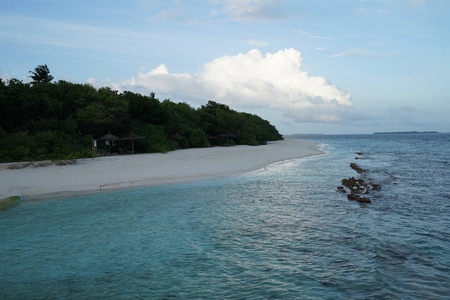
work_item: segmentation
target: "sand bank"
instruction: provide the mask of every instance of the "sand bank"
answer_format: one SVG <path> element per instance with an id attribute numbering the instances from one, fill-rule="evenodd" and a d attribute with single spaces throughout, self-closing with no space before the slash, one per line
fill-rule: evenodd
<path id="1" fill-rule="evenodd" d="M 6 169 L 5 164 L 0 165 L 0 199 L 14 195 L 24 194 L 27 199 L 36 199 L 62 197 L 70 195 L 93 193 L 100 191 L 149 185 L 155 185 L 235 175 L 259 169 L 272 163 L 290 159 L 295 159 L 322 153 L 314 143 L 295 139 L 287 139 L 283 141 L 272 142 L 267 145 L 254 147 L 250 146 L 220 147 L 179 150 L 167 153 L 123 155 L 76 160 L 76 164 L 60 166 L 52 165 L 45 167 L 31 167 L 20 169 Z"/>

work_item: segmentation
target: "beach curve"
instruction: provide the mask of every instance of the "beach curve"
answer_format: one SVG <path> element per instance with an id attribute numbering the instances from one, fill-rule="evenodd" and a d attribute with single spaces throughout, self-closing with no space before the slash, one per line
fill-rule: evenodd
<path id="1" fill-rule="evenodd" d="M 166 153 L 159 153 L 128 155 L 121 155 L 77 160 L 76 164 L 60 166 L 54 165 L 43 167 L 31 167 L 20 169 L 7 169 L 5 164 L 0 165 L 0 199 L 15 195 L 24 194 L 27 200 L 58 198 L 141 186 L 158 185 L 204 179 L 232 176 L 256 170 L 277 162 L 290 159 L 296 159 L 325 153 L 319 149 L 319 145 L 315 143 L 297 139 L 287 139 L 260 146 L 245 146 L 200 148 L 179 150 Z"/>

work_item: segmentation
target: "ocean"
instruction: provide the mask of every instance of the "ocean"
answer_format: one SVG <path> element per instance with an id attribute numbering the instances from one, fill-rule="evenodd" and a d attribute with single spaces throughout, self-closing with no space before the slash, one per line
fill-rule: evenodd
<path id="1" fill-rule="evenodd" d="M 127 190 L 40 202 L 27 202 L 0 213 L 0 299 L 450 299 L 450 134 L 400 134 L 303 136 L 302 138 L 320 143 L 327 154 L 313 157 L 276 163 L 257 171 L 233 177 Z M 346 195 L 336 191 L 343 178 L 358 178 L 381 185 L 381 190 L 371 190 L 367 196 L 372 203 L 364 204 L 347 200 Z M 368 171 L 360 174 L 349 167 L 350 163 L 355 163 Z"/>

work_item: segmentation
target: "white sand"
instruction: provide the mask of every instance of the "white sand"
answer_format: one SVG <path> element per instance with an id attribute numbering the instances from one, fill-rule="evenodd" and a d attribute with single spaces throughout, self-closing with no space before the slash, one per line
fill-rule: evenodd
<path id="1" fill-rule="evenodd" d="M 287 139 L 283 141 L 273 142 L 267 145 L 254 147 L 248 146 L 222 147 L 179 150 L 167 153 L 126 155 L 77 160 L 75 165 L 37 167 L 30 167 L 22 169 L 6 169 L 4 164 L 0 166 L 0 199 L 10 196 L 24 194 L 27 199 L 40 199 L 60 197 L 90 193 L 106 190 L 139 186 L 164 184 L 202 179 L 235 175 L 259 169 L 272 163 L 290 159 L 295 159 L 322 153 L 314 143 L 293 139 Z"/>

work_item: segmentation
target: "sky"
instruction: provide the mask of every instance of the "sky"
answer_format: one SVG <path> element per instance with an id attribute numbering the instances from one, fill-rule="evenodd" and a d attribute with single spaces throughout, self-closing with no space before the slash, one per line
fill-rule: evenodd
<path id="1" fill-rule="evenodd" d="M 13 77 L 29 83 L 29 71 L 46 63 L 55 79 L 79 83 L 89 83 L 96 87 L 108 86 L 119 91 L 128 90 L 148 95 L 153 91 L 160 100 L 169 99 L 175 102 L 185 102 L 196 108 L 211 100 L 228 105 L 234 110 L 256 114 L 269 121 L 283 134 L 307 133 L 344 134 L 370 133 L 384 131 L 429 131 L 450 132 L 450 0 L 160 0 L 88 0 L 0 0 L 0 77 L 5 81 Z"/>

